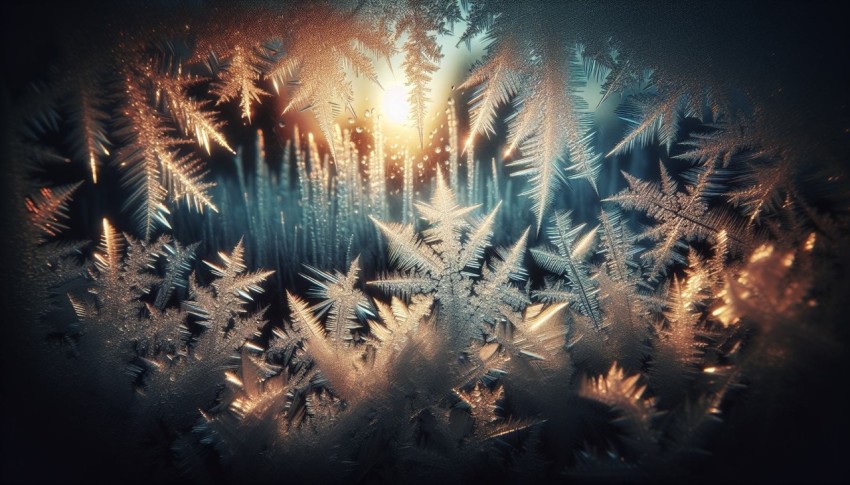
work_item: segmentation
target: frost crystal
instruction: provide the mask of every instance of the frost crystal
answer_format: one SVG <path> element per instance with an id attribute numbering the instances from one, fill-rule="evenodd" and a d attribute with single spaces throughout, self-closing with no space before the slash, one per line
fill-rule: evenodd
<path id="1" fill-rule="evenodd" d="M 89 412 L 45 446 L 71 453 L 59 463 L 102 463 L 88 452 L 106 449 L 139 481 L 264 482 L 283 476 L 288 481 L 377 483 L 467 481 L 672 480 L 735 454 L 715 454 L 711 431 L 768 410 L 775 417 L 790 382 L 822 392 L 831 380 L 811 363 L 842 355 L 829 321 L 841 282 L 848 221 L 845 156 L 827 149 L 828 132 L 815 122 L 816 143 L 799 134 L 798 112 L 778 109 L 791 86 L 782 76 L 740 85 L 725 63 L 750 64 L 716 50 L 742 31 L 737 17 L 722 11 L 722 32 L 702 23 L 715 7 L 489 0 L 356 0 L 174 6 L 168 18 L 139 12 L 132 25 L 110 21 L 95 28 L 43 29 L 63 46 L 60 63 L 13 105 L 5 193 L 12 195 L 7 235 L 11 309 L 30 319 L 10 328 L 16 362 L 39 362 L 22 380 L 34 382 L 23 398 L 57 397 L 59 422 Z M 407 89 L 409 124 L 397 126 L 377 108 L 388 75 Z M 63 438 L 83 431 L 98 447 L 64 447 Z M 708 48 L 699 36 L 680 36 L 691 24 L 715 33 Z M 103 481 L 109 471 L 92 466 L 84 481 Z M 39 430 L 40 404 L 24 420 Z M 472 52 L 452 53 L 451 37 Z M 453 82 L 450 99 L 434 99 Z M 833 109 L 841 90 L 827 90 Z M 737 419 L 721 422 L 730 409 Z"/>

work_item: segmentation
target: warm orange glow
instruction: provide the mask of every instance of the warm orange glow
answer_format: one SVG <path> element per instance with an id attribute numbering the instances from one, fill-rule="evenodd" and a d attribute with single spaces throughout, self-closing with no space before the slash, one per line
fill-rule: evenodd
<path id="1" fill-rule="evenodd" d="M 225 380 L 237 386 L 242 387 L 243 383 L 241 379 L 234 373 L 230 371 L 226 371 L 228 372 L 225 372 Z"/>
<path id="2" fill-rule="evenodd" d="M 816 241 L 816 233 L 812 232 L 807 238 L 804 245 L 804 250 L 808 252 L 812 251 L 814 248 Z"/>
<path id="3" fill-rule="evenodd" d="M 381 111 L 386 120 L 394 124 L 404 124 L 407 120 L 409 116 L 410 108 L 407 98 L 407 94 L 404 84 L 396 82 L 386 87 L 381 102 Z"/>

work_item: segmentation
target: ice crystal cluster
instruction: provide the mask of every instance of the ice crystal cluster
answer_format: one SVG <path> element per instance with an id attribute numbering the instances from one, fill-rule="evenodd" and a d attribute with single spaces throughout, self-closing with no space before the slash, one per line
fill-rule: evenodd
<path id="1" fill-rule="evenodd" d="M 825 291 L 813 277 L 846 240 L 846 205 L 834 189 L 844 178 L 811 169 L 813 162 L 776 127 L 764 98 L 717 76 L 701 76 L 710 66 L 683 72 L 616 37 L 606 37 L 575 15 L 576 6 L 541 2 L 426 0 L 368 1 L 236 6 L 219 5 L 119 29 L 111 47 L 77 55 L 35 90 L 13 146 L 27 287 L 40 315 L 33 331 L 45 339 L 58 369 L 108 409 L 119 409 L 120 442 L 152 453 L 124 459 L 147 480 L 366 482 L 465 480 L 521 481 L 597 477 L 624 479 L 662 475 L 712 451 L 709 438 L 741 395 L 770 367 L 783 368 Z M 377 107 L 355 112 L 359 82 L 379 83 L 379 72 L 399 53 L 408 96 L 410 139 L 398 140 Z M 433 98 L 431 84 L 447 53 L 443 38 L 455 32 L 459 51 L 476 42 L 486 50 L 444 100 Z"/>

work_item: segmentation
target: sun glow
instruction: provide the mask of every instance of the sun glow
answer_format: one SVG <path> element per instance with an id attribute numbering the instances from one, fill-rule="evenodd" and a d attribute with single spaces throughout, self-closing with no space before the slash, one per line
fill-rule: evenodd
<path id="1" fill-rule="evenodd" d="M 389 86 L 384 90 L 381 106 L 381 110 L 383 115 L 386 120 L 394 124 L 404 124 L 409 118 L 410 107 L 407 98 L 407 92 L 403 84 L 397 83 Z"/>

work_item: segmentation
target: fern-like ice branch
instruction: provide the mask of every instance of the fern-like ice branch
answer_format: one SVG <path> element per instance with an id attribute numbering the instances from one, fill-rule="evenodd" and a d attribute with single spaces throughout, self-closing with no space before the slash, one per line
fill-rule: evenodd
<path id="1" fill-rule="evenodd" d="M 573 227 L 570 212 L 553 214 L 552 224 L 547 232 L 550 241 L 556 248 L 556 252 L 544 249 L 532 249 L 531 253 L 538 265 L 550 272 L 567 278 L 573 291 L 570 300 L 574 301 L 580 312 L 591 319 L 597 328 L 601 327 L 601 317 L 599 313 L 597 294 L 598 290 L 596 282 L 591 279 L 586 261 L 587 256 L 594 243 L 596 235 L 596 228 L 579 237 L 584 228 L 584 224 Z M 545 297 L 547 293 L 536 293 L 538 297 Z"/>
<path id="2" fill-rule="evenodd" d="M 644 181 L 624 173 L 630 187 L 617 195 L 605 200 L 617 202 L 625 209 L 635 209 L 643 211 L 658 223 L 645 230 L 641 237 L 657 242 L 656 246 L 642 256 L 652 258 L 654 262 L 651 272 L 657 274 L 672 262 L 684 263 L 684 257 L 680 250 L 684 248 L 683 241 L 704 240 L 714 241 L 720 233 L 724 233 L 732 247 L 745 248 L 750 246 L 754 236 L 740 220 L 721 208 L 709 210 L 706 200 L 706 194 L 712 186 L 710 180 L 714 172 L 712 166 L 699 172 L 693 185 L 689 185 L 684 192 L 680 192 L 676 183 L 661 164 L 662 183 Z"/>
<path id="3" fill-rule="evenodd" d="M 52 188 L 45 187 L 40 189 L 38 193 L 26 199 L 25 204 L 31 224 L 39 233 L 39 240 L 43 242 L 50 237 L 54 237 L 62 231 L 68 228 L 63 221 L 69 219 L 69 205 L 75 192 L 82 185 L 82 181 L 76 183 Z"/>
<path id="4" fill-rule="evenodd" d="M 128 73 L 124 83 L 128 101 L 122 112 L 128 124 L 118 133 L 126 138 L 126 145 L 118 152 L 117 159 L 120 166 L 125 168 L 123 184 L 133 190 L 126 202 L 127 206 L 139 205 L 136 214 L 141 232 L 149 239 L 157 223 L 169 228 L 165 214 L 169 213 L 165 200 L 170 191 L 173 198 L 186 197 L 192 206 L 200 210 L 207 208 L 217 211 L 206 191 L 214 184 L 202 181 L 205 173 L 200 162 L 190 156 L 179 156 L 175 150 L 180 141 L 170 136 L 161 116 L 150 103 L 149 97 L 144 87 L 137 85 L 137 79 Z"/>
<path id="5" fill-rule="evenodd" d="M 307 6 L 294 18 L 288 34 L 284 39 L 285 53 L 271 68 L 269 74 L 277 89 L 286 82 L 294 79 L 295 88 L 283 111 L 286 113 L 294 109 L 303 110 L 309 109 L 315 116 L 321 131 L 335 155 L 332 139 L 335 118 L 345 109 L 352 110 L 353 89 L 346 75 L 346 68 L 351 68 L 355 75 L 377 82 L 376 70 L 369 55 L 389 58 L 393 50 L 387 31 L 379 30 L 352 14 L 317 5 Z"/>

